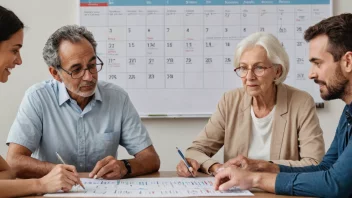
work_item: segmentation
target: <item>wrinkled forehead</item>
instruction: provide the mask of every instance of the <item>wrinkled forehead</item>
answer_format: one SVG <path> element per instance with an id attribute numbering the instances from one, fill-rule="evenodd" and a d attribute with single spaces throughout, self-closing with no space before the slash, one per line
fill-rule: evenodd
<path id="1" fill-rule="evenodd" d="M 244 51 L 243 51 L 239 61 L 240 63 L 249 64 L 253 64 L 258 62 L 267 63 L 268 61 L 270 62 L 267 56 L 267 52 L 266 52 L 265 48 L 259 45 L 256 45 L 256 46 L 244 49 Z"/>
<path id="2" fill-rule="evenodd" d="M 80 41 L 72 43 L 73 42 L 67 41 L 63 41 L 60 43 L 59 50 L 59 54 L 62 66 L 63 65 L 67 63 L 73 62 L 82 63 L 87 63 L 92 60 L 93 57 L 95 60 L 95 54 L 93 46 L 86 40 L 84 39 Z"/>

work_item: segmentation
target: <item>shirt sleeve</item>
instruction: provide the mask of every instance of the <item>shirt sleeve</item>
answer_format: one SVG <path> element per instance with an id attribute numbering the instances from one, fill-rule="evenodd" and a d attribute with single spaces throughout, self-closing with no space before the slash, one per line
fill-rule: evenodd
<path id="1" fill-rule="evenodd" d="M 225 128 L 225 120 L 226 98 L 226 94 L 224 94 L 217 106 L 215 113 L 213 114 L 204 128 L 199 134 L 193 142 L 190 148 L 187 149 L 186 153 L 186 157 L 196 160 L 201 166 L 201 170 L 206 173 L 210 174 L 208 169 L 214 164 L 218 162 L 210 157 L 214 156 L 224 144 Z"/>
<path id="2" fill-rule="evenodd" d="M 6 144 L 15 143 L 23 146 L 29 149 L 33 153 L 39 146 L 40 141 L 42 136 L 42 131 L 43 127 L 42 122 L 42 111 L 41 102 L 36 91 L 31 92 L 27 91 L 21 103 L 17 114 L 14 122 L 11 127 Z"/>
<path id="3" fill-rule="evenodd" d="M 316 168 L 305 168 L 305 171 L 316 170 L 315 172 L 306 172 L 302 171 L 299 173 L 281 173 L 277 174 L 275 190 L 277 194 L 293 195 L 300 196 L 329 197 L 349 197 L 352 193 L 352 165 L 351 167 L 352 159 L 352 142 L 349 143 L 337 160 L 337 148 L 336 135 L 332 147 L 324 160 L 327 166 L 319 166 Z M 336 161 L 333 165 L 326 170 L 316 171 L 320 169 L 327 168 L 335 159 Z"/>
<path id="4" fill-rule="evenodd" d="M 138 113 L 127 95 L 127 96 L 124 103 L 123 110 L 122 127 L 121 140 L 120 144 L 124 147 L 125 147 L 127 151 L 130 155 L 134 155 L 143 150 L 153 144 L 149 136 L 148 132 L 146 128 L 143 124 Z"/>

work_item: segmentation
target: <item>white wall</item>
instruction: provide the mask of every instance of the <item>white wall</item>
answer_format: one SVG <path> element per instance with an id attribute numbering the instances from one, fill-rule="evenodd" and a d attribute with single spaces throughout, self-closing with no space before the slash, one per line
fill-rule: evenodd
<path id="1" fill-rule="evenodd" d="M 4 6 L 14 11 L 26 25 L 24 45 L 21 53 L 23 58 L 23 64 L 15 69 L 14 69 L 7 84 L 0 84 L 0 155 L 6 158 L 7 148 L 5 144 L 9 129 L 14 119 L 19 105 L 26 89 L 31 85 L 37 82 L 50 78 L 49 72 L 42 58 L 42 49 L 47 38 L 58 28 L 64 25 L 76 23 L 78 14 L 77 0 L 0 0 L 0 5 Z M 188 147 L 193 139 L 204 126 L 208 119 L 195 119 L 144 119 L 143 121 L 148 129 L 162 161 L 161 170 L 173 170 L 180 158 L 176 154 L 175 147 L 177 146 L 184 149 Z M 341 101 L 332 101 L 326 103 L 325 108 L 318 110 L 318 114 L 323 130 L 327 149 L 333 138 L 338 121 L 344 105 Z M 333 0 L 334 4 L 334 14 L 338 14 L 352 11 L 352 1 L 348 0 Z M 125 150 L 121 148 L 119 157 L 124 158 L 128 157 Z M 222 160 L 222 150 L 214 157 L 219 160 Z"/>

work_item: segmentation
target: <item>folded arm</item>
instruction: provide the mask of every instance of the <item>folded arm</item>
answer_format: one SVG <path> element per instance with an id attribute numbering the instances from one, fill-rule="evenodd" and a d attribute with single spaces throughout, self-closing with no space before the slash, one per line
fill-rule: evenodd
<path id="1" fill-rule="evenodd" d="M 142 175 L 158 171 L 160 167 L 160 159 L 153 146 L 151 145 L 145 149 L 135 155 L 135 158 L 128 160 L 131 166 L 132 172 L 129 176 L 133 177 L 134 176 Z"/>
<path id="2" fill-rule="evenodd" d="M 7 156 L 7 160 L 12 169 L 18 178 L 38 178 L 42 177 L 47 174 L 54 168 L 55 164 L 38 160 L 31 157 L 32 152 L 27 148 L 21 145 L 13 143 L 10 143 Z"/>
<path id="3" fill-rule="evenodd" d="M 11 169 L 4 159 L 0 156 L 0 179 L 13 179 L 15 178 L 15 174 Z"/>
<path id="4" fill-rule="evenodd" d="M 93 170 L 90 172 L 89 177 L 93 178 L 116 179 L 120 179 L 126 177 L 131 177 L 135 176 L 142 175 L 158 171 L 160 166 L 160 160 L 153 146 L 151 145 L 134 155 L 135 158 L 127 160 L 131 169 L 131 173 L 128 174 L 127 165 L 121 160 L 119 160 L 112 156 L 108 156 L 103 159 L 98 161 L 95 166 Z"/>

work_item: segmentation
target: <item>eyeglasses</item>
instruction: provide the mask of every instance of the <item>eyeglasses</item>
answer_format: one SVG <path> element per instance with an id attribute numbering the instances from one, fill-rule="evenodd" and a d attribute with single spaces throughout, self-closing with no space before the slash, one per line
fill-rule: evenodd
<path id="1" fill-rule="evenodd" d="M 274 66 L 267 67 L 259 66 L 255 66 L 250 69 L 247 67 L 241 66 L 235 69 L 234 70 L 239 77 L 243 78 L 247 76 L 249 70 L 251 70 L 256 77 L 260 77 L 260 76 L 264 75 L 266 69 L 268 69 Z"/>
<path id="2" fill-rule="evenodd" d="M 87 69 L 91 74 L 95 74 L 102 70 L 102 68 L 104 64 L 101 59 L 97 56 L 96 57 L 99 62 L 100 63 L 95 63 L 89 64 L 88 63 L 87 68 L 83 69 L 84 68 L 79 68 L 75 69 L 72 71 L 71 72 L 64 69 L 59 65 L 56 67 L 59 68 L 65 72 L 69 75 L 74 79 L 76 79 L 80 78 L 84 76 Z"/>

